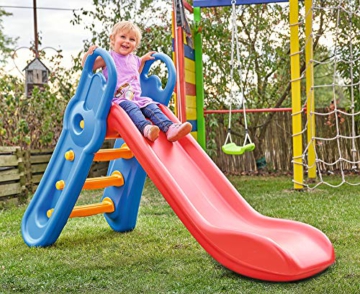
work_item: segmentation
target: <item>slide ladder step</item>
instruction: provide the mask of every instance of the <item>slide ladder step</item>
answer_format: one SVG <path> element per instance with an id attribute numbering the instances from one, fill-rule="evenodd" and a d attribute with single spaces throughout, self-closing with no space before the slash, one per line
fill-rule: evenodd
<path id="1" fill-rule="evenodd" d="M 124 179 L 122 175 L 119 171 L 115 171 L 109 176 L 104 177 L 88 178 L 85 182 L 85 183 L 83 187 L 83 190 L 90 190 L 106 188 L 106 187 L 113 186 L 120 187 L 124 185 Z"/>
<path id="2" fill-rule="evenodd" d="M 115 171 L 109 176 L 103 177 L 89 178 L 86 180 L 84 185 L 82 189 L 85 190 L 90 190 L 106 188 L 110 186 L 113 186 L 120 187 L 124 185 L 124 180 L 122 175 L 119 171 Z M 56 182 L 56 189 L 61 190 L 65 188 L 66 184 L 64 180 L 60 180 Z"/>
<path id="3" fill-rule="evenodd" d="M 123 144 L 120 148 L 110 149 L 100 149 L 96 154 L 95 152 L 94 161 L 108 161 L 117 159 L 121 158 L 128 159 L 132 158 L 134 156 L 132 152 L 126 144 Z"/>
<path id="4" fill-rule="evenodd" d="M 101 203 L 89 204 L 88 205 L 76 206 L 74 208 L 70 215 L 70 218 L 79 217 L 83 217 L 90 216 L 102 213 L 110 213 L 114 212 L 115 208 L 113 201 L 109 198 L 105 197 L 102 201 Z M 46 212 L 49 219 L 53 213 L 54 209 L 51 209 Z"/>

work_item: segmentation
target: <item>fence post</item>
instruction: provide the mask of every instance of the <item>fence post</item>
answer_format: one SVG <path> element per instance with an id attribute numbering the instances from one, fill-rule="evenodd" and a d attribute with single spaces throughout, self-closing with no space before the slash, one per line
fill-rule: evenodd
<path id="1" fill-rule="evenodd" d="M 26 164 L 26 158 L 24 155 L 25 151 L 21 148 L 17 148 L 19 149 L 16 149 L 15 154 L 18 160 L 18 168 L 20 176 L 20 181 L 19 179 L 20 187 L 20 192 L 18 198 L 19 203 L 24 203 L 27 201 L 29 194 L 29 184 L 27 175 L 29 171 Z"/>

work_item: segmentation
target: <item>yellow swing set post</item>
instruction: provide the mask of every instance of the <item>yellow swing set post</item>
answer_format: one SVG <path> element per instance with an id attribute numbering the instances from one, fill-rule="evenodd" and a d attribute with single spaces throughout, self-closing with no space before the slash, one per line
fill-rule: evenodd
<path id="1" fill-rule="evenodd" d="M 302 136 L 301 129 L 302 125 L 301 110 L 301 85 L 300 74 L 299 29 L 299 5 L 298 0 L 289 0 L 290 8 L 290 50 L 291 72 L 291 85 L 292 107 L 292 121 L 293 143 L 293 159 L 294 181 L 294 189 L 298 190 L 303 189 L 303 172 L 302 149 Z"/>
<path id="2" fill-rule="evenodd" d="M 312 8 L 313 4 L 313 0 L 305 0 L 305 30 L 306 40 L 305 55 L 307 67 L 306 74 L 306 85 L 307 107 L 307 117 L 308 127 L 307 131 L 308 153 L 308 179 L 313 181 L 316 177 L 315 152 L 315 140 L 313 139 L 315 136 L 315 117 L 314 113 L 315 109 L 314 92 L 313 85 L 314 87 L 314 77 L 313 73 L 314 69 L 313 58 L 313 38 L 312 33 L 313 13 Z"/>

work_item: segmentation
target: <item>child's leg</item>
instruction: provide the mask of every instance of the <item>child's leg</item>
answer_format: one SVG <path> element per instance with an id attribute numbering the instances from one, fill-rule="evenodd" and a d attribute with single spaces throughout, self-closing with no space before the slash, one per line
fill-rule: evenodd
<path id="1" fill-rule="evenodd" d="M 146 125 L 152 124 L 148 121 L 146 119 L 139 107 L 134 103 L 130 101 L 124 100 L 126 101 L 123 101 L 119 104 L 125 111 L 129 116 L 141 133 L 143 133 L 144 129 Z"/>
<path id="2" fill-rule="evenodd" d="M 152 103 L 140 109 L 146 118 L 148 118 L 164 132 L 166 133 L 167 132 L 169 128 L 173 123 L 160 109 L 157 104 L 153 103 Z"/>
<path id="3" fill-rule="evenodd" d="M 156 104 L 152 103 L 141 109 L 145 116 L 151 120 L 155 124 L 164 132 L 165 132 L 168 140 L 172 142 L 176 141 L 185 136 L 191 132 L 192 126 L 189 122 L 182 123 L 174 123 L 168 118 L 164 115 L 160 109 Z"/>
<path id="4" fill-rule="evenodd" d="M 147 120 L 146 119 L 139 107 L 134 103 L 130 101 L 123 101 L 118 105 L 124 109 L 134 123 L 135 125 L 144 136 L 152 141 L 155 141 L 158 137 L 159 133 L 159 129 L 158 127 L 153 125 Z"/>

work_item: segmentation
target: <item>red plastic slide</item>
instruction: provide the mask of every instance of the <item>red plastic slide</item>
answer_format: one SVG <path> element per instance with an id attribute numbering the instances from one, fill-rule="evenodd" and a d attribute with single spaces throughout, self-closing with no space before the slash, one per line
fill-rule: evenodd
<path id="1" fill-rule="evenodd" d="M 197 143 L 190 135 L 174 143 L 168 142 L 162 132 L 155 142 L 148 141 L 140 134 L 127 115 L 119 106 L 113 104 L 108 119 L 108 132 L 119 132 L 141 165 L 175 212 L 190 232 L 207 252 L 220 263 L 231 270 L 245 276 L 268 281 L 291 281 L 303 279 L 321 272 L 334 263 L 335 258 L 333 246 L 325 234 L 310 225 L 298 222 L 267 217 L 256 212 L 242 197 Z M 175 117 L 167 108 L 163 107 L 163 111 L 175 121 Z"/>

